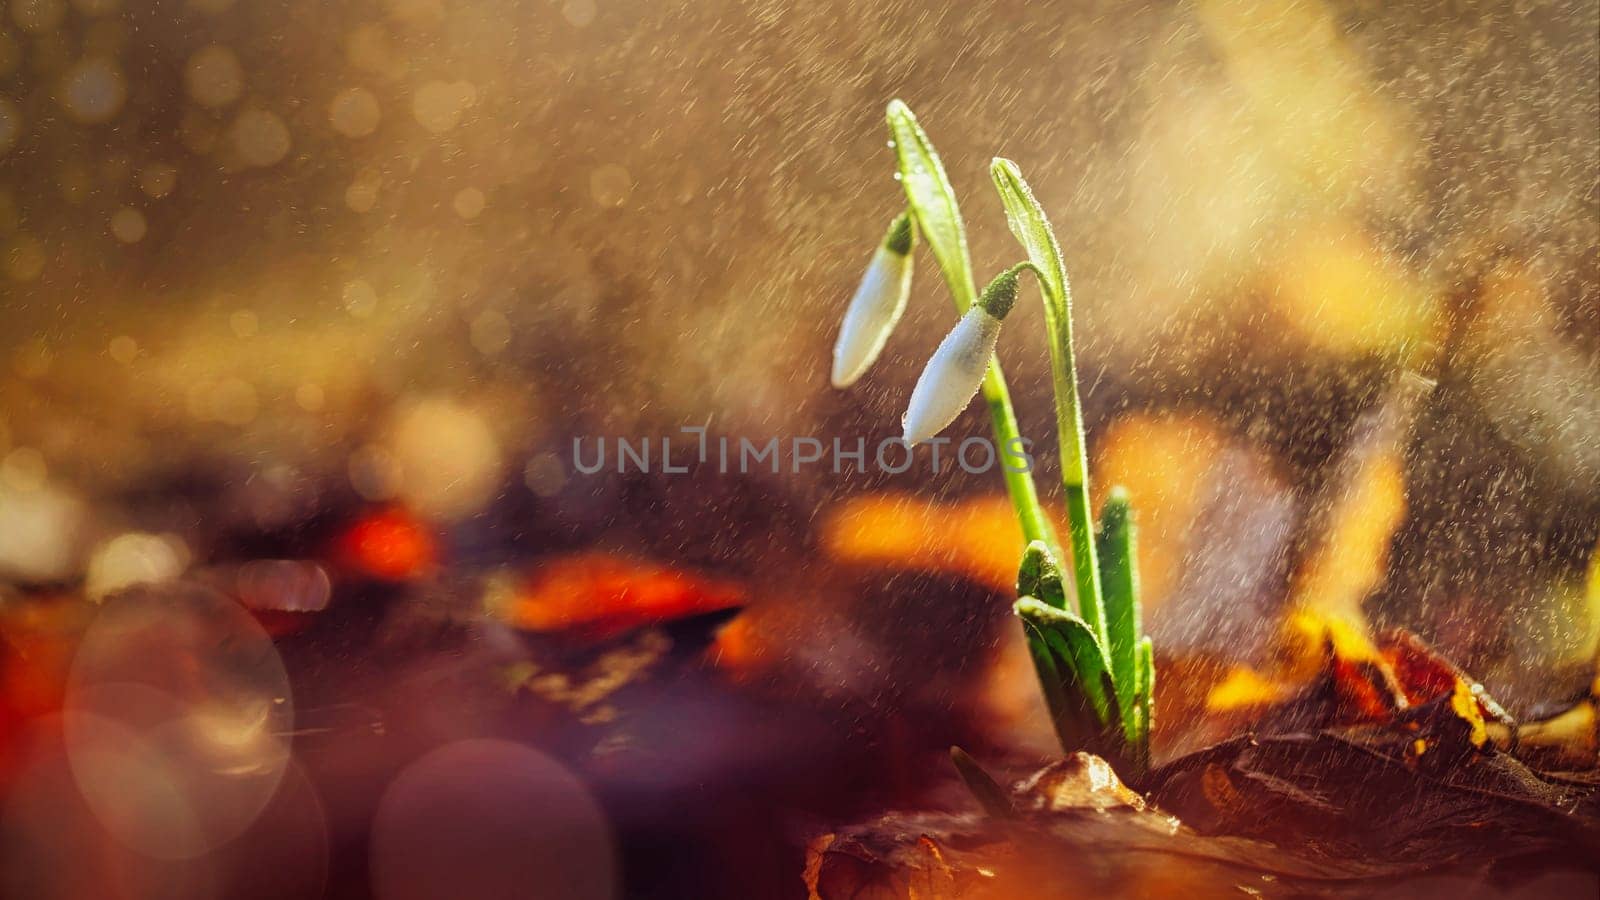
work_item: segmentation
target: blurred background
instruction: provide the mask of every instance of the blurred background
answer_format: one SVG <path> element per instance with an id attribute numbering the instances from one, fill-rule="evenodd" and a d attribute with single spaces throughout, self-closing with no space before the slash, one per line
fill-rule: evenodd
<path id="1" fill-rule="evenodd" d="M 996 473 L 910 472 L 577 473 L 572 439 L 673 435 L 891 437 L 921 364 L 954 318 L 931 259 L 921 255 L 910 310 L 876 366 L 850 393 L 828 388 L 828 352 L 846 301 L 900 199 L 881 114 L 892 96 L 917 109 L 960 193 L 980 279 L 1018 258 L 985 170 L 996 153 L 1018 161 L 1057 225 L 1073 279 L 1095 490 L 1124 483 L 1140 513 L 1146 612 L 1165 670 L 1157 754 L 1197 747 L 1243 672 L 1270 668 L 1294 613 L 1415 631 L 1473 673 L 1518 715 L 1558 710 L 1592 681 L 1600 628 L 1600 6 L 1594 3 L 1125 2 L 847 2 L 7 0 L 0 28 L 0 865 L 9 896 L 438 896 L 440 884 L 463 896 L 800 896 L 800 847 L 819 823 L 920 797 L 948 743 L 1051 752 L 1006 596 L 1020 542 Z M 1029 300 L 1000 344 L 1046 494 L 1056 477 L 1043 317 Z M 953 435 L 986 433 L 980 408 L 957 420 Z"/>

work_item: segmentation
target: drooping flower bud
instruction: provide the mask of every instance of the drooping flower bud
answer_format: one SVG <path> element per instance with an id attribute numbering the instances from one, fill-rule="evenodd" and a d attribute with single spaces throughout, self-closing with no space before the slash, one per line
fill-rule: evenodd
<path id="1" fill-rule="evenodd" d="M 1003 317 L 1010 311 L 1018 292 L 1018 270 L 1005 271 L 993 281 L 942 342 L 929 361 L 915 387 L 902 423 L 905 442 L 913 445 L 932 438 L 954 421 L 978 390 L 994 353 Z"/>
<path id="2" fill-rule="evenodd" d="M 891 225 L 873 257 L 844 317 L 835 346 L 831 378 L 834 388 L 846 388 L 860 378 L 876 359 L 905 309 L 909 295 L 912 271 L 912 249 L 914 233 L 909 213 L 902 213 Z"/>

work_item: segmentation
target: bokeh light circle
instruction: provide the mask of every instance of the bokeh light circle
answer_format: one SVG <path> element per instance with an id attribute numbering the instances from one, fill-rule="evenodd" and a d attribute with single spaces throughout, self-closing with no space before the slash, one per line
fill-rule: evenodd
<path id="1" fill-rule="evenodd" d="M 135 587 L 109 598 L 84 635 L 72 665 L 63 706 L 65 746 L 80 792 L 103 826 L 122 844 L 157 859 L 189 859 L 206 853 L 245 832 L 271 799 L 288 764 L 293 717 L 288 676 L 269 636 L 248 612 L 222 594 L 192 584 L 175 582 Z"/>
<path id="2" fill-rule="evenodd" d="M 136 243 L 143 239 L 147 232 L 147 222 L 143 214 L 138 210 L 131 207 L 123 207 L 111 216 L 109 225 L 111 233 L 120 242 L 127 244 Z"/>
<path id="3" fill-rule="evenodd" d="M 176 183 L 178 171 L 175 166 L 165 163 L 152 163 L 139 172 L 139 184 L 142 191 L 148 196 L 154 199 L 164 198 L 171 193 Z"/>
<path id="4" fill-rule="evenodd" d="M 177 535 L 129 532 L 118 535 L 96 547 L 91 556 L 86 573 L 84 590 L 90 599 L 97 601 L 132 585 L 165 581 L 179 576 L 188 564 L 189 552 L 185 543 Z M 119 339 L 112 341 L 112 356 L 122 362 L 131 362 L 137 352 L 137 344 L 123 357 L 124 346 L 118 346 Z"/>
<path id="5" fill-rule="evenodd" d="M 504 461 L 498 439 L 483 413 L 441 397 L 416 401 L 398 411 L 389 432 L 388 455 L 394 461 L 395 491 L 411 508 L 428 517 L 448 521 L 458 520 L 478 512 L 500 489 Z"/>
<path id="6" fill-rule="evenodd" d="M 231 133 L 235 148 L 244 162 L 249 165 L 259 167 L 268 167 L 277 163 L 287 155 L 291 145 L 290 132 L 281 117 L 271 111 L 259 109 L 250 109 L 241 113 L 232 126 Z"/>
<path id="7" fill-rule="evenodd" d="M 316 563 L 297 560 L 259 559 L 241 565 L 235 577 L 235 589 L 242 602 L 250 608 L 275 611 L 310 612 L 326 608 L 331 595 L 331 582 L 325 570 Z"/>
<path id="8" fill-rule="evenodd" d="M 127 95 L 127 86 L 124 76 L 115 63 L 103 58 L 88 58 L 73 66 L 65 75 L 61 83 L 60 100 L 70 117 L 84 124 L 94 124 L 109 121 L 121 110 Z"/>
<path id="9" fill-rule="evenodd" d="M 334 97 L 329 109 L 329 119 L 336 131 L 347 137 L 355 138 L 370 135 L 376 130 L 381 118 L 381 111 L 375 95 L 363 88 L 355 87 L 342 91 Z"/>
<path id="10" fill-rule="evenodd" d="M 616 850 L 603 811 L 578 779 L 560 763 L 530 747 L 508 741 L 476 739 L 445 745 L 411 764 L 387 788 L 373 821 L 370 866 L 375 896 L 381 900 L 421 900 L 445 896 L 516 900 L 608 900 L 617 894 Z"/>
<path id="11" fill-rule="evenodd" d="M 486 198 L 482 191 L 476 188 L 469 187 L 457 192 L 452 201 L 452 207 L 459 216 L 464 219 L 474 219 L 482 213 L 486 204 Z"/>
<path id="12" fill-rule="evenodd" d="M 437 134 L 443 133 L 456 127 L 476 99 L 476 90 L 470 82 L 454 82 L 432 81 L 422 85 L 413 97 L 413 113 L 417 122 L 430 132 Z"/>
<path id="13" fill-rule="evenodd" d="M 229 48 L 218 45 L 209 45 L 196 51 L 188 60 L 185 71 L 185 82 L 190 97 L 200 105 L 214 108 L 228 105 L 239 97 L 243 89 L 243 71 L 235 54 Z"/>

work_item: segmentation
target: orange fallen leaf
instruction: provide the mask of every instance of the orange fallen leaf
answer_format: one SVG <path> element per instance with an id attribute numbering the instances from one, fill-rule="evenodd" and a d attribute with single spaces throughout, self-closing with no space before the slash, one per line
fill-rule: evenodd
<path id="1" fill-rule="evenodd" d="M 1210 712 L 1223 713 L 1239 710 L 1272 706 L 1285 702 L 1296 693 L 1298 686 L 1285 680 L 1268 677 L 1247 666 L 1234 666 L 1220 682 L 1211 688 L 1206 700 L 1206 707 Z"/>
<path id="2" fill-rule="evenodd" d="M 1391 723 L 1411 705 L 1390 662 L 1378 650 L 1359 623 L 1328 612 L 1301 607 L 1290 612 L 1279 631 L 1276 663 L 1262 672 L 1246 666 L 1236 666 L 1208 692 L 1205 707 L 1211 713 L 1256 712 L 1270 716 L 1307 718 L 1318 726 Z"/>
<path id="3" fill-rule="evenodd" d="M 773 648 L 748 611 L 740 614 L 720 628 L 705 655 L 712 665 L 736 675 L 748 674 L 758 669 L 761 664 L 773 656 Z"/>
<path id="4" fill-rule="evenodd" d="M 742 589 L 732 584 L 650 562 L 592 552 L 552 559 L 541 563 L 526 581 L 491 603 L 498 615 L 514 626 L 536 632 L 577 631 L 592 639 L 602 639 L 648 625 L 742 606 L 746 600 Z"/>
<path id="5" fill-rule="evenodd" d="M 1512 719 L 1475 679 L 1410 632 L 1395 629 L 1380 636 L 1380 648 L 1384 659 L 1394 672 L 1399 686 L 1412 706 L 1418 706 L 1448 695 L 1453 706 L 1471 705 L 1472 710 L 1458 709 L 1459 716 L 1470 722 L 1475 722 L 1475 734 L 1487 720 L 1511 725 Z"/>

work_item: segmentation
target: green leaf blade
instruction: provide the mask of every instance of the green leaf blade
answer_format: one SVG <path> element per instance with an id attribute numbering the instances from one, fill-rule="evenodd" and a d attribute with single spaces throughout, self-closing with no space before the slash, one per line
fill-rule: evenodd
<path id="1" fill-rule="evenodd" d="M 1009 228 L 1026 252 L 1030 260 L 1043 274 L 1046 289 L 1051 296 L 1052 314 L 1064 316 L 1070 305 L 1070 289 L 1063 257 L 1056 237 L 1047 217 L 1015 163 L 1002 158 L 995 158 L 991 165 L 991 175 L 1006 211 Z"/>
<path id="2" fill-rule="evenodd" d="M 1067 603 L 1062 573 L 1051 548 L 1042 541 L 1033 541 L 1025 548 L 1017 577 L 1017 597 L 1034 597 L 1052 607 L 1065 610 Z"/>
<path id="3" fill-rule="evenodd" d="M 1079 611 L 1106 645 L 1109 641 L 1105 628 L 1105 619 L 1094 535 L 1094 524 L 1088 501 L 1088 469 L 1073 347 L 1070 296 L 1063 257 L 1049 220 L 1015 163 L 998 157 L 991 163 L 991 176 L 1005 208 L 1011 230 L 1039 272 L 1045 296 L 1063 488 Z"/>
<path id="4" fill-rule="evenodd" d="M 985 811 L 992 817 L 1006 819 L 1017 819 L 1017 813 L 1008 792 L 995 781 L 970 754 L 959 747 L 951 746 L 950 752 L 953 763 L 963 781 Z"/>
<path id="5" fill-rule="evenodd" d="M 1138 728 L 1136 738 L 1132 743 L 1136 756 L 1136 763 L 1142 771 L 1148 769 L 1150 762 L 1150 740 L 1153 723 L 1155 675 L 1153 644 L 1149 637 L 1143 637 L 1138 646 L 1137 670 L 1138 674 L 1137 692 L 1138 714 Z"/>
<path id="6" fill-rule="evenodd" d="M 1138 657 L 1142 626 L 1136 565 L 1136 535 L 1129 498 L 1125 490 L 1117 486 L 1110 492 L 1102 507 L 1099 527 L 1096 538 L 1108 638 L 1107 650 L 1117 694 L 1123 714 L 1123 725 L 1131 742 L 1137 737 L 1139 666 Z"/>
<path id="7" fill-rule="evenodd" d="M 1024 596 L 1015 603 L 1014 612 L 1022 619 L 1053 721 L 1064 748 L 1069 750 L 1088 749 L 1102 754 L 1119 752 L 1122 742 L 1120 727 L 1109 727 L 1116 702 L 1115 694 L 1106 691 L 1109 670 L 1103 650 L 1094 632 L 1082 618 L 1073 612 L 1051 606 L 1034 597 Z M 1107 739 L 1113 732 L 1117 739 L 1109 744 Z"/>
<path id="8" fill-rule="evenodd" d="M 919 230 L 928 243 L 960 310 L 964 312 L 977 297 L 964 226 L 954 190 L 936 151 L 910 109 L 901 100 L 892 100 L 888 106 L 886 117 L 898 162 L 898 175 Z"/>

